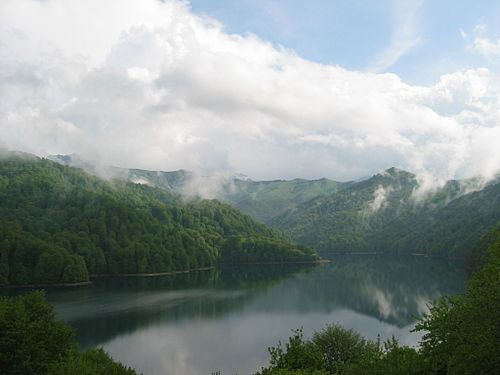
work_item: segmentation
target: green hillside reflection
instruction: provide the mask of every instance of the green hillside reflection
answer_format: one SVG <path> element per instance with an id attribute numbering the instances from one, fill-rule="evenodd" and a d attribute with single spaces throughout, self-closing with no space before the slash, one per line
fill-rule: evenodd
<path id="1" fill-rule="evenodd" d="M 458 294 L 465 282 L 466 274 L 459 266 L 440 260 L 413 257 L 397 258 L 370 256 L 340 256 L 334 258 L 331 264 L 313 267 L 279 266 L 250 266 L 225 268 L 166 277 L 96 279 L 92 286 L 75 289 L 53 289 L 48 292 L 49 299 L 55 306 L 59 316 L 70 323 L 76 330 L 77 340 L 84 346 L 100 345 L 114 339 L 156 327 L 185 324 L 191 321 L 218 321 L 250 314 L 264 318 L 266 314 L 279 315 L 285 319 L 291 315 L 333 314 L 337 311 L 347 311 L 369 317 L 398 328 L 409 326 L 425 311 L 427 303 L 442 294 Z"/>

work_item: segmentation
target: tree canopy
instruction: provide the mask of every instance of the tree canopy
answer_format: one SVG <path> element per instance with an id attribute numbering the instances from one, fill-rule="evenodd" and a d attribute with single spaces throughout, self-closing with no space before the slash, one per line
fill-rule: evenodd
<path id="1" fill-rule="evenodd" d="M 73 331 L 66 323 L 56 320 L 52 306 L 46 300 L 43 292 L 38 291 L 29 293 L 16 297 L 0 297 L 0 367 L 3 374 L 16 375 L 34 374 L 43 375 L 64 375 L 68 374 L 91 375 L 132 375 L 137 374 L 134 370 L 115 362 L 101 349 L 91 349 L 84 351 L 80 351 L 73 339 Z"/>
<path id="2" fill-rule="evenodd" d="M 233 208 L 214 200 L 202 200 L 184 201 L 177 195 L 147 186 L 117 181 L 109 182 L 87 174 L 83 170 L 65 166 L 27 154 L 12 153 L 0 159 L 0 285 L 51 284 L 87 281 L 90 274 L 117 274 L 162 273 L 214 266 L 218 261 L 232 262 L 299 261 L 320 259 L 310 248 L 297 245 L 279 232 L 257 222 Z M 238 245 L 236 249 L 231 248 L 230 244 Z"/>

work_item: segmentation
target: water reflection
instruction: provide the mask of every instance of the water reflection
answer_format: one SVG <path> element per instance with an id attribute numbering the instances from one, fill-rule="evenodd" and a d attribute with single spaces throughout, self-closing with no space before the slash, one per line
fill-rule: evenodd
<path id="1" fill-rule="evenodd" d="M 297 311 L 320 311 L 329 312 L 336 309 L 346 308 L 391 324 L 402 327 L 414 322 L 417 317 L 427 310 L 427 303 L 443 294 L 458 294 L 465 283 L 466 274 L 459 265 L 440 260 L 426 258 L 410 257 L 397 259 L 377 256 L 344 256 L 334 258 L 332 264 L 325 267 L 319 267 L 309 275 L 301 275 L 289 280 L 275 289 L 265 304 L 267 309 L 272 308 L 279 310 L 286 306 Z"/>
<path id="2" fill-rule="evenodd" d="M 52 290 L 48 292 L 49 300 L 55 304 L 58 315 L 76 328 L 78 341 L 85 346 L 102 346 L 116 358 L 147 374 L 206 374 L 220 369 L 226 374 L 255 372 L 268 362 L 267 347 L 287 338 L 292 328 L 303 327 L 306 335 L 330 322 L 338 322 L 370 338 L 395 336 L 404 343 L 415 344 L 420 337 L 409 333 L 417 316 L 426 310 L 426 303 L 442 294 L 455 294 L 460 292 L 465 282 L 465 273 L 453 264 L 422 258 L 399 259 L 379 257 L 334 257 L 332 264 L 304 269 L 289 266 L 275 267 L 268 266 L 228 268 L 160 278 L 97 279 L 93 286 L 76 289 Z"/>

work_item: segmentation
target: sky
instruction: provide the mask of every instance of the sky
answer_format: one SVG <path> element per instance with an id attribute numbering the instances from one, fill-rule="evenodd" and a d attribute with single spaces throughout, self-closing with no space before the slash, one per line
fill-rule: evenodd
<path id="1" fill-rule="evenodd" d="M 194 12 L 216 18 L 224 24 L 228 32 L 242 34 L 253 33 L 270 42 L 294 50 L 303 58 L 320 63 L 337 65 L 353 70 L 396 73 L 406 82 L 416 84 L 431 84 L 436 82 L 442 74 L 461 69 L 474 68 L 478 66 L 491 68 L 495 66 L 494 61 L 486 59 L 480 54 L 470 53 L 461 31 L 474 37 L 474 29 L 479 25 L 489 28 L 488 34 L 494 37 L 500 30 L 500 2 L 483 0 L 476 1 L 452 0 L 429 1 L 417 0 L 342 0 L 304 0 L 193 0 L 190 7 Z"/>
<path id="2" fill-rule="evenodd" d="M 310 178 L 356 179 L 395 166 L 435 180 L 481 176 L 489 179 L 500 169 L 500 1 L 359 0 L 346 1 L 324 0 L 191 0 L 1 0 L 0 5 L 0 147 L 44 155 L 74 153 L 115 166 L 162 170 L 188 169 L 202 173 L 243 173 L 255 179 Z"/>

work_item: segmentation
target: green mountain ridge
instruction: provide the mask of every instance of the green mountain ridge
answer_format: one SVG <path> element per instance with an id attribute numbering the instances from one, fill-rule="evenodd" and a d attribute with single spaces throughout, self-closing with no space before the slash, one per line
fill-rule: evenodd
<path id="1" fill-rule="evenodd" d="M 268 223 L 277 215 L 295 207 L 299 204 L 319 196 L 330 194 L 340 190 L 353 182 L 340 182 L 324 178 L 316 180 L 297 179 L 289 180 L 256 181 L 240 176 L 202 176 L 186 170 L 170 171 L 151 171 L 139 169 L 128 169 L 102 165 L 94 161 L 87 160 L 77 155 L 71 155 L 56 155 L 48 156 L 49 159 L 61 164 L 81 168 L 89 173 L 103 177 L 110 177 L 135 183 L 153 186 L 170 192 L 174 192 L 191 198 L 199 196 L 207 198 L 214 198 L 237 208 L 261 222 Z"/>
<path id="2" fill-rule="evenodd" d="M 478 183 L 474 179 L 462 181 L 449 181 L 440 189 L 420 196 L 417 194 L 419 186 L 416 176 L 410 173 L 391 168 L 385 172 L 328 196 L 322 196 L 298 206 L 296 210 L 289 211 L 275 218 L 269 224 L 287 233 L 300 243 L 311 245 L 322 253 L 375 251 L 380 252 L 415 253 L 432 256 L 468 257 L 472 254 L 475 243 L 500 221 L 500 184 L 494 180 L 481 189 L 477 190 Z"/>
<path id="3" fill-rule="evenodd" d="M 27 154 L 4 152 L 0 158 L 0 285 L 72 283 L 88 280 L 90 274 L 117 274 L 164 273 L 212 266 L 219 262 L 277 262 L 318 260 L 317 256 L 312 249 L 296 244 L 279 232 L 253 220 L 236 209 L 217 201 L 199 199 L 186 202 L 179 195 L 152 187 L 116 180 L 110 183 L 76 168 L 65 166 Z"/>
<path id="4" fill-rule="evenodd" d="M 417 176 L 409 172 L 393 167 L 368 178 L 355 181 L 339 182 L 327 179 L 311 180 L 300 179 L 288 180 L 260 181 L 216 176 L 197 176 L 193 173 L 183 170 L 172 172 L 156 172 L 133 169 L 121 171 L 122 179 L 138 183 L 143 183 L 191 197 L 208 192 L 213 197 L 237 208 L 256 219 L 282 231 L 301 244 L 312 246 L 325 255 L 340 252 L 383 252 L 416 253 L 435 256 L 458 257 L 469 257 L 476 241 L 500 220 L 500 210 L 497 205 L 500 188 L 498 176 L 487 183 L 478 178 L 447 181 L 443 186 L 432 189 L 424 189 Z M 78 163 L 70 158 L 65 163 Z"/>

